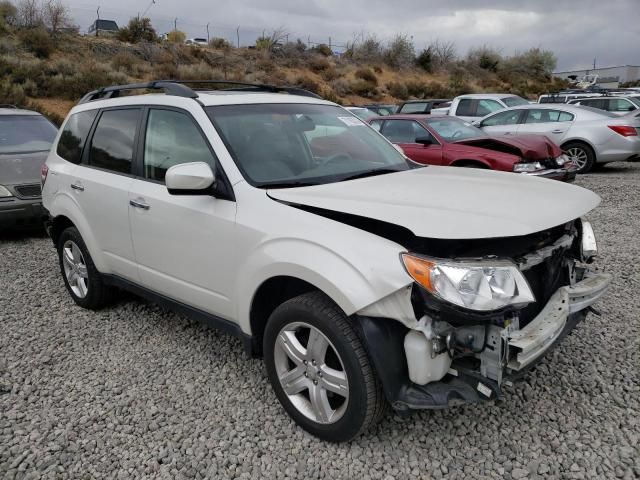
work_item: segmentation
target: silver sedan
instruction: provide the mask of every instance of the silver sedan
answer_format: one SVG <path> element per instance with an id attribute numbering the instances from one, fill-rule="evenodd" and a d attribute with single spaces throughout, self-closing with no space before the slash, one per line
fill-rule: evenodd
<path id="1" fill-rule="evenodd" d="M 579 173 L 585 173 L 591 170 L 594 165 L 617 161 L 627 161 L 640 160 L 640 117 L 626 115 L 622 117 L 595 108 L 562 104 L 532 104 L 509 108 L 488 115 L 474 123 L 493 136 L 507 135 L 544 134 L 556 143 L 572 158 L 579 168 Z"/>

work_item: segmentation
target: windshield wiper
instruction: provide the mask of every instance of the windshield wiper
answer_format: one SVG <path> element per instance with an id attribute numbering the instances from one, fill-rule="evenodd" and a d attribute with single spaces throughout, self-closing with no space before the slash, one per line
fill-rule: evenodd
<path id="1" fill-rule="evenodd" d="M 351 175 L 344 177 L 339 181 L 344 181 L 351 180 L 373 176 L 399 172 L 404 170 L 385 168 L 381 169 L 375 169 L 364 171 Z"/>
<path id="2" fill-rule="evenodd" d="M 310 186 L 317 185 L 317 183 L 310 182 L 296 181 L 292 181 L 288 182 L 273 182 L 271 183 L 267 182 L 256 185 L 260 188 L 274 189 L 283 188 L 290 188 Z"/>

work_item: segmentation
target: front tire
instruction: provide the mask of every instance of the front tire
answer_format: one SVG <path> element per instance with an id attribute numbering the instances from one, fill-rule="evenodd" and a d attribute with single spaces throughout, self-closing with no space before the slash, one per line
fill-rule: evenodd
<path id="1" fill-rule="evenodd" d="M 569 157 L 575 162 L 578 167 L 577 172 L 582 174 L 587 173 L 592 170 L 596 161 L 595 153 L 591 147 L 581 142 L 570 142 L 562 146 Z"/>
<path id="2" fill-rule="evenodd" d="M 113 288 L 105 285 L 101 276 L 96 268 L 85 244 L 78 230 L 74 227 L 68 227 L 61 234 L 58 241 L 58 252 L 60 268 L 67 290 L 76 304 L 84 308 L 94 310 L 100 309 L 110 303 L 113 297 Z"/>
<path id="3" fill-rule="evenodd" d="M 353 327 L 342 310 L 321 292 L 311 292 L 294 298 L 277 307 L 268 320 L 263 342 L 265 360 L 268 376 L 278 399 L 291 417 L 303 428 L 321 439 L 336 442 L 347 441 L 357 436 L 379 421 L 384 412 L 385 400 L 379 381 L 366 352 Z"/>

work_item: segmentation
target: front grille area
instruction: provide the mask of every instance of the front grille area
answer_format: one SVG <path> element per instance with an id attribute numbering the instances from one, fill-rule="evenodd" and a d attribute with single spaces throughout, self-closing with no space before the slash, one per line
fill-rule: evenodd
<path id="1" fill-rule="evenodd" d="M 35 198 L 41 196 L 41 188 L 40 184 L 28 184 L 24 185 L 15 186 L 14 188 L 16 195 L 20 198 Z"/>

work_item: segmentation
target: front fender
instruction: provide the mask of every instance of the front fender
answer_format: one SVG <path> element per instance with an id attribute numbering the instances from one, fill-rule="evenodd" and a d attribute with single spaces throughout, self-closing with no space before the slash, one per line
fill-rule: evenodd
<path id="1" fill-rule="evenodd" d="M 246 260 L 238 276 L 237 291 L 237 298 L 242 299 L 238 307 L 238 317 L 242 330 L 246 333 L 250 333 L 250 311 L 253 298 L 259 287 L 270 278 L 281 276 L 295 277 L 316 287 L 328 295 L 348 316 L 413 283 L 403 269 L 398 255 L 404 250 L 400 246 L 382 239 L 380 243 L 373 238 L 369 240 L 370 245 L 358 249 L 356 245 L 340 253 L 320 243 L 306 239 L 292 238 L 280 238 L 266 241 L 258 246 Z M 346 255 L 351 249 L 354 256 Z M 381 247 L 384 242 L 386 248 Z"/>

